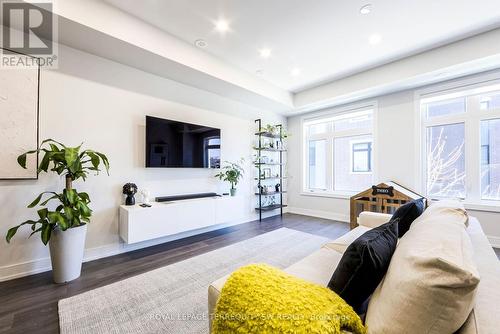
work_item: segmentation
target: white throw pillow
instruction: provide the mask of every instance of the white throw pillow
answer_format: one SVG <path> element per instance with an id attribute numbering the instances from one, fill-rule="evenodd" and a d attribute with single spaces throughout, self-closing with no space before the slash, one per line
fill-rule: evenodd
<path id="1" fill-rule="evenodd" d="M 423 333 L 432 334 L 452 333 L 459 329 L 473 309 L 476 290 L 479 280 L 479 275 L 472 259 L 473 250 L 470 239 L 465 230 L 467 219 L 466 211 L 456 207 L 446 207 L 442 203 L 431 207 L 413 223 L 410 229 L 401 239 L 392 258 L 387 274 L 370 299 L 366 320 L 369 334 L 419 334 Z"/>

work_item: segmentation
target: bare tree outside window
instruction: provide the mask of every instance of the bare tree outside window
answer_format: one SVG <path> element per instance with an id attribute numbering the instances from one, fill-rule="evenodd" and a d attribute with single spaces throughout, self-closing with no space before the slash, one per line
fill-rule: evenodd
<path id="1" fill-rule="evenodd" d="M 488 200 L 500 200 L 500 119 L 490 119 L 481 121 L 481 198 Z"/>
<path id="2" fill-rule="evenodd" d="M 427 190 L 429 195 L 439 197 L 452 197 L 465 198 L 465 174 L 464 125 L 463 124 L 456 124 L 440 126 L 436 126 L 427 128 Z"/>

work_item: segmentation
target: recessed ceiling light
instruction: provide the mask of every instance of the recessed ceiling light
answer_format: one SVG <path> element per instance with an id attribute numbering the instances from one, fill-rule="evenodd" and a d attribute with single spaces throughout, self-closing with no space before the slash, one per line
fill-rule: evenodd
<path id="1" fill-rule="evenodd" d="M 372 5 L 371 4 L 367 4 L 363 6 L 359 10 L 361 14 L 365 15 L 370 13 L 372 9 Z"/>
<path id="2" fill-rule="evenodd" d="M 299 76 L 301 73 L 301 69 L 299 68 L 293 68 L 290 72 L 291 75 L 294 76 Z"/>
<path id="3" fill-rule="evenodd" d="M 264 48 L 259 50 L 260 56 L 263 58 L 269 58 L 271 55 L 271 50 L 267 48 Z"/>
<path id="4" fill-rule="evenodd" d="M 215 22 L 215 29 L 220 32 L 223 33 L 227 32 L 229 29 L 229 24 L 226 20 L 222 19 L 220 19 Z"/>
<path id="5" fill-rule="evenodd" d="M 371 45 L 375 45 L 380 43 L 382 40 L 382 39 L 381 35 L 377 34 L 373 34 L 369 36 L 369 42 Z"/>
<path id="6" fill-rule="evenodd" d="M 196 47 L 202 48 L 206 48 L 208 45 L 208 44 L 205 40 L 201 39 L 197 39 L 194 43 Z"/>

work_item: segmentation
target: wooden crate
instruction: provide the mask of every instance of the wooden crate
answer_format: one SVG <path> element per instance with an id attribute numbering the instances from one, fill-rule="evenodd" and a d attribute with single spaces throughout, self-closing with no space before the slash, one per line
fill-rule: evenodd
<path id="1" fill-rule="evenodd" d="M 355 195 L 350 198 L 350 228 L 352 229 L 358 226 L 357 222 L 357 218 L 362 211 L 366 211 L 382 213 L 392 214 L 401 206 L 410 201 L 424 197 L 392 181 L 378 184 Z"/>

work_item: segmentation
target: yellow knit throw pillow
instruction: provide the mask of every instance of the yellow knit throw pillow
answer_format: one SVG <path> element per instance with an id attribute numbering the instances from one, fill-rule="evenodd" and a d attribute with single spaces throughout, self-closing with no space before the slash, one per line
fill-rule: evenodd
<path id="1" fill-rule="evenodd" d="M 330 333 L 340 334 L 342 330 L 350 331 L 355 334 L 367 334 L 360 318 L 348 304 L 336 294 L 329 289 L 292 276 L 280 270 L 265 264 L 252 264 L 238 269 L 229 277 L 222 290 L 216 306 L 212 329 L 212 334 L 241 333 Z"/>

